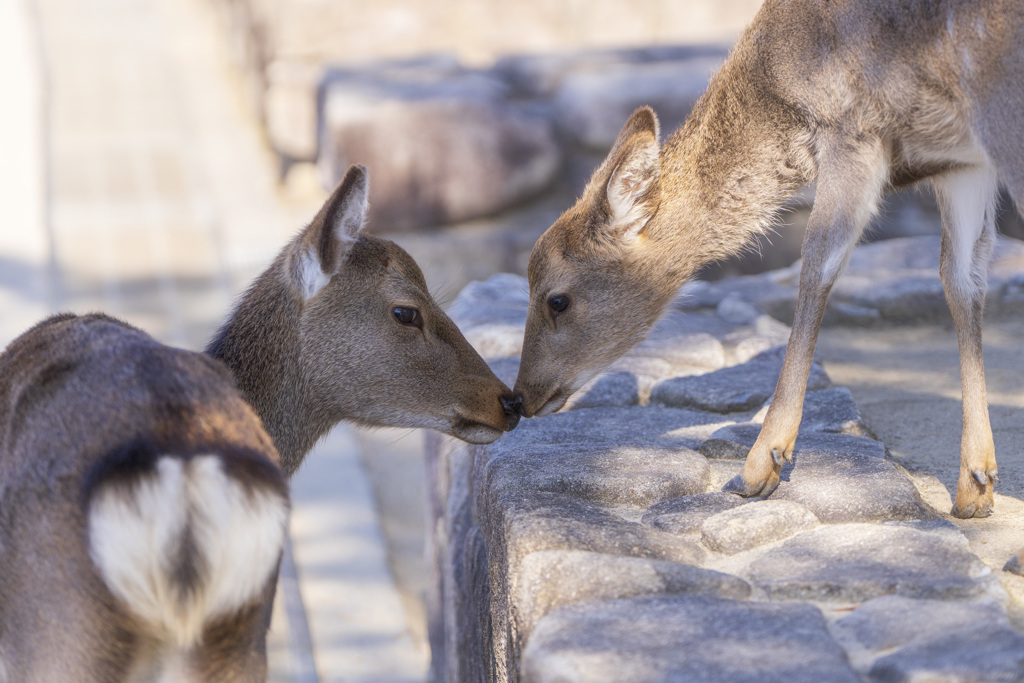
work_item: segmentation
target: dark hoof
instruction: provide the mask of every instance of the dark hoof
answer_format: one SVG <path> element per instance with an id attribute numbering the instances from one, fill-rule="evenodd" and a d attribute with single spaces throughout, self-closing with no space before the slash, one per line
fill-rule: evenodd
<path id="1" fill-rule="evenodd" d="M 1004 565 L 1003 570 L 1020 576 L 1024 576 L 1024 565 L 1017 556 L 1014 556 Z"/>
<path id="2" fill-rule="evenodd" d="M 753 486 L 748 486 L 741 475 L 736 475 L 723 486 L 723 492 L 731 493 L 739 495 L 745 498 L 760 497 L 767 497 L 778 487 L 778 479 L 770 479 L 765 481 L 759 482 Z"/>

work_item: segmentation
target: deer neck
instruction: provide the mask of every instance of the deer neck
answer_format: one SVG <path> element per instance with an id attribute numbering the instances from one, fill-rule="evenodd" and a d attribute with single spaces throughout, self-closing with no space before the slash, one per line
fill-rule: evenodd
<path id="1" fill-rule="evenodd" d="M 300 317 L 302 306 L 299 294 L 286 284 L 283 258 L 279 257 L 273 265 L 253 282 L 238 305 L 206 349 L 207 353 L 227 365 L 234 377 L 240 391 L 261 419 L 280 455 L 283 469 L 290 476 L 296 471 L 305 455 L 335 423 L 312 405 L 305 388 L 307 383 L 301 359 Z"/>
<path id="2" fill-rule="evenodd" d="M 674 272 L 676 288 L 707 263 L 734 255 L 773 229 L 778 212 L 787 198 L 814 177 L 815 169 L 808 137 L 796 111 L 770 95 L 755 61 L 732 60 L 714 77 L 686 123 L 667 140 L 660 153 L 662 202 L 645 231 L 657 247 L 654 251 L 660 267 Z"/>

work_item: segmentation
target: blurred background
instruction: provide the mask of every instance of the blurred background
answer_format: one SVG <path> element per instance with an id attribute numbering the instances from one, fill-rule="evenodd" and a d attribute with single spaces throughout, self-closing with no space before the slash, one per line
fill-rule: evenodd
<path id="1" fill-rule="evenodd" d="M 312 216 L 351 162 L 371 170 L 371 230 L 396 240 L 418 260 L 436 297 L 447 302 L 467 283 L 503 271 L 523 273 L 532 243 L 575 197 L 634 107 L 650 103 L 658 111 L 665 135 L 681 122 L 761 0 L 229 0 L 0 0 L 0 292 L 0 347 L 50 312 L 101 310 L 123 318 L 170 344 L 201 350 L 244 287 Z M 428 579 L 422 559 L 424 494 L 420 434 L 341 427 L 311 455 L 295 480 L 294 561 L 285 562 L 271 645 L 273 681 L 423 681 L 428 670 L 422 607 Z M 708 269 L 706 279 L 785 266 L 796 260 L 810 194 L 793 200 L 785 229 L 758 253 Z M 873 233 L 874 238 L 938 232 L 937 212 L 930 194 L 912 191 L 889 201 Z M 1009 235 L 1024 235 L 1016 213 L 1004 211 L 1000 228 Z"/>

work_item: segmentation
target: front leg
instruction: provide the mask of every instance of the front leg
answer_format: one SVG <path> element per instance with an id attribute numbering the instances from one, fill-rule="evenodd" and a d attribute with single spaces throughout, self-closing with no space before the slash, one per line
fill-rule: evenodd
<path id="1" fill-rule="evenodd" d="M 803 402 L 819 329 L 826 307 L 829 293 L 849 255 L 875 210 L 887 175 L 886 155 L 881 140 L 864 135 L 855 137 L 845 136 L 822 140 L 822 151 L 819 156 L 819 184 L 802 249 L 803 260 L 794 321 L 779 379 L 759 436 L 749 452 L 740 474 L 728 482 L 722 490 L 746 497 L 769 496 L 778 485 L 782 465 L 791 459 L 802 415 Z"/>

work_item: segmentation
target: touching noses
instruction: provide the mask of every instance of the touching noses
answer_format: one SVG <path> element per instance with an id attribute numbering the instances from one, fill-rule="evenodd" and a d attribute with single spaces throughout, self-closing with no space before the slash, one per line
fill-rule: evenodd
<path id="1" fill-rule="evenodd" d="M 505 431 L 511 431 L 518 425 L 520 418 L 523 414 L 524 409 L 521 395 L 505 396 L 500 397 L 500 402 L 506 417 L 507 426 Z"/>

